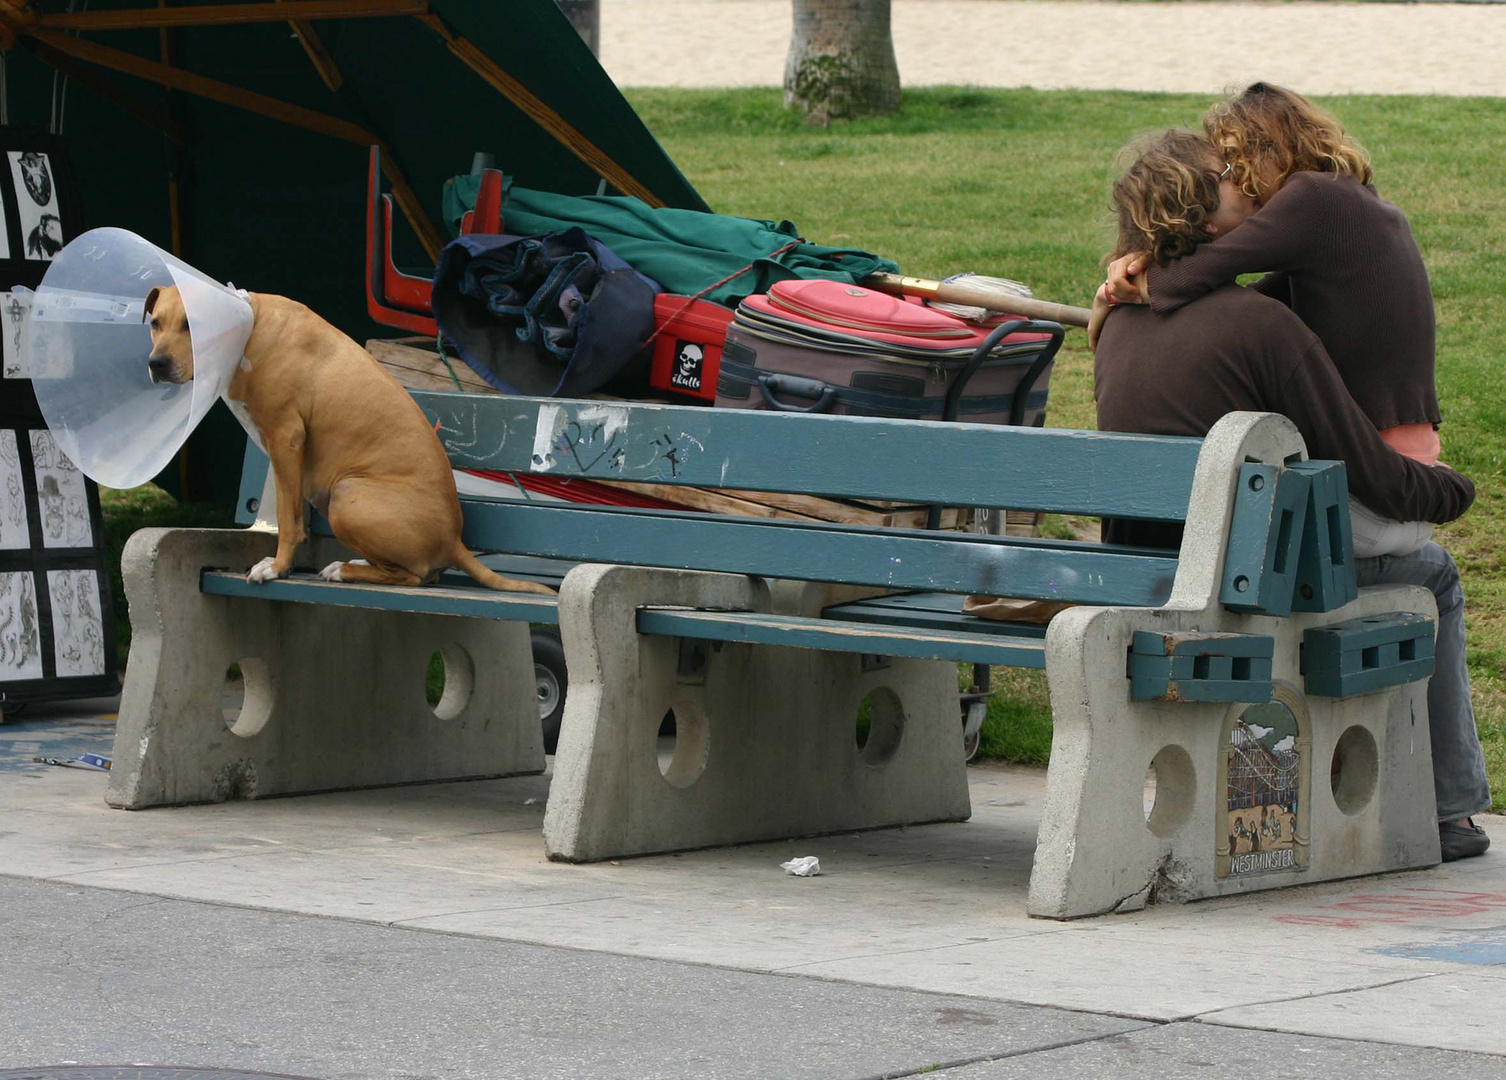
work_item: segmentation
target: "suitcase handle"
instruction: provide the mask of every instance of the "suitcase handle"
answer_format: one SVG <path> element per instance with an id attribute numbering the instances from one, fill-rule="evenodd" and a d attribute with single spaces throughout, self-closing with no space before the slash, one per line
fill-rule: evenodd
<path id="1" fill-rule="evenodd" d="M 957 419 L 965 386 L 995 346 L 1006 337 L 1017 332 L 1049 333 L 1050 339 L 1016 387 L 1011 411 L 1010 425 L 1021 425 L 1030 394 L 1040 374 L 1053 359 L 1063 343 L 1064 327 L 1055 322 L 1028 320 L 1010 320 L 994 328 L 976 350 L 953 381 L 947 393 L 942 420 L 950 422 Z M 928 510 L 926 529 L 939 529 L 943 507 L 934 503 Z"/>
<path id="2" fill-rule="evenodd" d="M 825 411 L 830 405 L 837 389 L 820 381 L 782 374 L 758 374 L 757 379 L 762 396 L 769 407 L 781 411 L 808 413 Z M 785 392 L 800 397 L 816 399 L 813 405 L 803 407 L 784 403 L 774 397 L 774 392 Z"/>

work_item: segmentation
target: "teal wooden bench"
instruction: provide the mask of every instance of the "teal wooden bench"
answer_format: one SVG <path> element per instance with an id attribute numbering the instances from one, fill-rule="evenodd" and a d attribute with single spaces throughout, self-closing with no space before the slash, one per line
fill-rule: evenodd
<path id="1" fill-rule="evenodd" d="M 269 538 L 148 535 L 126 557 L 145 603 L 182 604 L 178 634 L 220 640 L 251 623 L 262 654 L 294 638 L 323 656 L 359 654 L 335 675 L 347 697 L 360 669 L 389 701 L 387 649 L 444 647 L 455 690 L 429 718 L 406 691 L 402 710 L 363 700 L 361 710 L 399 714 L 375 736 L 404 746 L 402 767 L 324 765 L 319 777 L 278 781 L 320 724 L 354 736 L 362 721 L 334 722 L 341 694 L 319 691 L 318 717 L 263 722 L 198 771 L 231 777 L 209 793 L 265 793 L 526 771 L 543 767 L 535 745 L 486 756 L 484 731 L 527 727 L 532 683 L 519 634 L 528 623 L 559 623 L 572 678 L 544 827 L 550 857 L 575 861 L 875 826 L 964 819 L 970 814 L 956 709 L 956 661 L 1047 669 L 1056 726 L 1029 908 L 1062 918 L 1141 905 L 1154 896 L 1192 898 L 1436 862 L 1423 684 L 1431 654 L 1432 598 L 1421 589 L 1354 590 L 1343 466 L 1306 460 L 1296 431 L 1281 417 L 1232 413 L 1204 440 L 934 422 L 416 392 L 456 468 L 936 504 L 1187 522 L 1180 552 L 1062 541 L 617 508 L 524 499 L 465 498 L 466 541 L 473 549 L 511 552 L 510 573 L 563 574 L 557 599 L 491 592 L 450 574 L 436 586 L 408 589 L 323 582 L 309 572 L 257 587 L 242 576 Z M 111 800 L 126 807 L 197 798 L 191 784 L 140 781 L 166 771 L 119 747 Z M 1068 602 L 1048 629 L 962 615 L 967 594 Z M 190 664 L 135 664 L 143 686 L 122 704 L 122 742 L 163 708 L 166 678 Z M 1284 845 L 1252 855 L 1228 826 L 1246 804 L 1287 820 Z M 460 746 L 451 759 L 412 763 L 412 733 Z M 287 710 L 297 656 L 266 663 Z M 677 718 L 674 752 L 661 760 L 655 738 L 667 709 Z M 860 746 L 853 721 L 864 701 L 870 718 Z M 1154 772 L 1154 805 L 1145 810 L 1147 768 Z"/>

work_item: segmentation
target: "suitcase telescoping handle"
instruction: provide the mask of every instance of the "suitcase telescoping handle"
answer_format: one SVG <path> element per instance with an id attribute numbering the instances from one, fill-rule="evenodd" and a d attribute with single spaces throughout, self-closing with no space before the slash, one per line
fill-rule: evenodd
<path id="1" fill-rule="evenodd" d="M 1046 333 L 1051 336 L 1014 390 L 1009 424 L 1017 426 L 1021 424 L 1030 395 L 1039 376 L 1052 361 L 1063 343 L 1064 327 L 1056 322 L 1031 320 L 1010 320 L 995 327 L 977 348 L 952 383 L 947 392 L 942 420 L 957 421 L 965 387 L 995 346 L 1005 338 L 1014 333 Z M 939 529 L 943 507 L 938 503 L 929 507 L 926 529 Z"/>
<path id="2" fill-rule="evenodd" d="M 817 380 L 782 374 L 758 374 L 759 389 L 766 403 L 770 408 L 782 411 L 809 413 L 820 413 L 829 409 L 837 389 Z M 806 406 L 788 404 L 780 401 L 775 397 L 775 393 L 786 393 L 802 398 L 813 399 L 813 404 Z"/>
<path id="3" fill-rule="evenodd" d="M 1021 425 L 1029 397 L 1040 374 L 1053 359 L 1063 343 L 1064 327 L 1056 322 L 1032 320 L 1010 320 L 995 327 L 977 348 L 953 381 L 947 392 L 942 419 L 946 421 L 957 421 L 965 388 L 982 363 L 1003 339 L 1015 333 L 1045 333 L 1050 335 L 1050 339 L 1041 350 L 1035 361 L 1017 385 L 1011 410 L 1010 425 Z"/>

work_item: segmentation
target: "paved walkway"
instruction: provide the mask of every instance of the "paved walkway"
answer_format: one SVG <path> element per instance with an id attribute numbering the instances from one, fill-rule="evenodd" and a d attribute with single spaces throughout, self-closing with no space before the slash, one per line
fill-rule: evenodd
<path id="1" fill-rule="evenodd" d="M 1130 3 L 1095 0 L 892 0 L 892 32 L 904 85 L 961 84 L 1000 87 L 1131 89 L 1215 94 L 1263 78 L 1313 94 L 1384 93 L 1506 96 L 1506 5 L 1299 2 L 1285 3 L 1204 2 Z M 600 59 L 620 86 L 780 86 L 791 30 L 791 0 L 602 0 Z"/>
<path id="2" fill-rule="evenodd" d="M 38 706 L 22 723 L 0 729 L 0 1070 L 66 1062 L 233 1067 L 316 1077 L 467 1080 L 511 1077 L 858 1078 L 905 1075 L 936 1065 L 952 1080 L 1101 1075 L 1132 1080 L 1197 1075 L 1334 1078 L 1499 1077 L 1506 1068 L 1506 1029 L 1499 1017 L 1506 977 L 1506 818 L 1486 819 L 1498 846 L 1484 857 L 1443 868 L 1066 923 L 1028 919 L 1023 908 L 1044 784 L 1038 769 L 971 768 L 972 821 L 578 866 L 548 863 L 540 834 L 548 777 L 433 785 L 127 813 L 103 805 L 103 773 L 29 765 L 29 758 L 100 749 L 113 720 Z M 791 878 L 777 864 L 805 853 L 821 858 L 821 877 Z"/>

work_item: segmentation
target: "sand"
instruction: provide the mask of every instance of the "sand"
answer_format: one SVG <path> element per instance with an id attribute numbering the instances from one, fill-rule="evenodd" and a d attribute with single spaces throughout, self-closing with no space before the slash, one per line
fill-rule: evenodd
<path id="1" fill-rule="evenodd" d="M 1262 77 L 1316 95 L 1351 93 L 1506 96 L 1506 5 L 1470 3 L 1202 2 L 1141 3 L 1094 0 L 892 0 L 892 27 L 903 85 L 967 84 L 994 87 L 1117 89 L 1219 93 Z M 602 0 L 600 60 L 619 86 L 736 87 L 780 85 L 792 21 L 790 0 Z"/>

